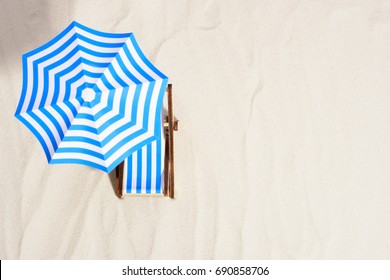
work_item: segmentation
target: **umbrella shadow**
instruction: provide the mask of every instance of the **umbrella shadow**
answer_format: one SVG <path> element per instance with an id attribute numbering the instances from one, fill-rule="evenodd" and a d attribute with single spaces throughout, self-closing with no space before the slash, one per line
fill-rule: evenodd
<path id="1" fill-rule="evenodd" d="M 22 0 L 18 1 L 2 1 L 0 12 L 0 24 L 3 28 L 0 34 L 0 39 L 2 43 L 2 49 L 6 51 L 6 61 L 21 61 L 21 55 L 29 51 L 38 47 L 52 39 L 55 34 L 51 35 L 47 35 L 53 33 L 51 21 L 49 14 L 50 13 L 47 1 L 39 1 Z"/>

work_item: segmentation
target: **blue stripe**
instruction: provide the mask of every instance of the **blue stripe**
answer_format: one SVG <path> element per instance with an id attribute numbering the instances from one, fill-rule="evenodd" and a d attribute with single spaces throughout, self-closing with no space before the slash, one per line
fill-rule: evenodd
<path id="1" fill-rule="evenodd" d="M 123 170 L 125 171 L 123 172 L 127 172 L 128 176 L 127 177 L 126 187 L 126 191 L 127 193 L 131 193 L 132 183 L 132 173 L 128 171 L 133 169 L 133 165 L 132 160 L 133 160 L 132 155 L 128 158 L 127 163 L 127 170 Z"/>
<path id="2" fill-rule="evenodd" d="M 87 65 L 98 68 L 107 68 L 110 64 L 110 62 L 96 62 L 89 60 L 86 58 L 81 57 L 82 62 Z"/>
<path id="3" fill-rule="evenodd" d="M 80 100 L 81 100 L 81 104 L 83 102 L 82 93 L 85 88 L 86 88 L 86 84 L 85 83 L 83 84 L 78 87 L 77 86 L 76 93 L 76 98 Z"/>
<path id="4" fill-rule="evenodd" d="M 56 153 L 77 153 L 89 155 L 97 158 L 103 160 L 105 160 L 104 156 L 102 154 L 88 149 L 76 147 L 59 147 L 56 151 Z"/>
<path id="5" fill-rule="evenodd" d="M 54 110 L 58 112 L 61 116 L 65 123 L 67 128 L 70 126 L 70 121 L 67 115 L 57 104 L 53 104 L 52 106 Z M 65 104 L 70 102 L 64 102 L 65 106 L 66 105 L 68 104 Z"/>
<path id="6" fill-rule="evenodd" d="M 102 74 L 98 72 L 99 73 L 95 73 L 85 70 L 84 71 L 85 76 L 87 76 L 93 78 L 99 78 Z M 94 84 L 90 83 L 84 83 L 86 84 L 86 88 L 87 87 L 93 88 L 94 86 Z"/>
<path id="7" fill-rule="evenodd" d="M 126 87 L 129 85 L 123 81 L 116 72 L 114 68 L 111 63 L 111 65 L 108 68 L 108 70 L 111 74 L 115 81 L 122 87 Z"/>
<path id="8" fill-rule="evenodd" d="M 66 136 L 61 140 L 64 142 L 82 142 L 91 144 L 98 147 L 101 147 L 100 142 L 90 138 L 79 136 Z"/>
<path id="9" fill-rule="evenodd" d="M 116 55 L 116 53 L 107 53 L 96 51 L 91 50 L 83 46 L 79 45 L 78 48 L 79 46 L 80 51 L 82 51 L 88 54 L 92 55 L 96 57 L 111 58 L 115 57 Z"/>
<path id="10" fill-rule="evenodd" d="M 27 112 L 27 114 L 36 121 L 41 128 L 45 131 L 49 138 L 54 150 L 55 151 L 57 147 L 57 144 L 54 136 L 52 132 L 43 120 L 40 119 L 34 112 L 35 111 L 33 111 Z"/>
<path id="11" fill-rule="evenodd" d="M 111 85 L 108 81 L 105 75 L 106 74 L 103 74 L 100 79 L 103 83 L 106 88 L 110 90 L 116 89 L 114 87 L 114 86 Z"/>
<path id="12" fill-rule="evenodd" d="M 151 167 L 152 161 L 152 146 L 153 145 L 149 144 L 147 146 L 147 152 L 146 159 L 143 160 L 146 160 L 146 164 L 147 168 L 146 173 L 146 193 L 151 193 L 151 173 L 152 165 Z"/>
<path id="13" fill-rule="evenodd" d="M 45 108 L 41 108 L 40 110 L 51 122 L 55 127 L 61 139 L 63 138 L 64 134 L 62 129 L 57 119 L 51 115 L 51 113 Z"/>
<path id="14" fill-rule="evenodd" d="M 69 128 L 68 130 L 80 130 L 90 132 L 92 133 L 97 134 L 96 128 L 85 125 L 78 125 L 72 124 Z"/>
<path id="15" fill-rule="evenodd" d="M 77 116 L 76 114 L 75 118 L 80 119 L 84 119 L 92 121 L 95 121 L 95 119 L 93 115 L 86 113 L 77 113 Z M 84 104 L 83 105 L 84 107 Z"/>
<path id="16" fill-rule="evenodd" d="M 137 193 L 141 193 L 142 179 L 142 167 L 143 169 L 142 162 L 142 149 L 139 149 L 137 152 L 137 185 L 136 187 Z"/>

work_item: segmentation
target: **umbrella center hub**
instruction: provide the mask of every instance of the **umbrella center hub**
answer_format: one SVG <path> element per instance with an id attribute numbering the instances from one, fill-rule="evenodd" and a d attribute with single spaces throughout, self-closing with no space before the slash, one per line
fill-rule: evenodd
<path id="1" fill-rule="evenodd" d="M 81 97 L 82 95 L 83 100 L 86 102 L 90 102 L 94 100 L 96 96 L 96 92 L 91 88 L 85 88 L 82 92 Z"/>

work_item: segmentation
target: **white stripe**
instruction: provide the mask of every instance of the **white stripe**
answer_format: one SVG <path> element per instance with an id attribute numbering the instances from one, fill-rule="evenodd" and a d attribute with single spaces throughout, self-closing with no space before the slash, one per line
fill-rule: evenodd
<path id="1" fill-rule="evenodd" d="M 104 72 L 102 76 L 106 76 L 105 77 L 110 85 L 113 86 L 111 87 L 116 89 L 122 87 L 115 79 L 112 75 L 108 67 L 105 72 Z M 97 86 L 101 86 L 100 85 L 102 82 L 102 80 L 100 80 L 97 82 Z"/>
<path id="2" fill-rule="evenodd" d="M 151 193 L 156 193 L 156 167 L 157 159 L 156 160 L 157 152 L 157 141 L 153 141 L 151 144 L 151 156 L 152 154 L 151 163 Z"/>
<path id="3" fill-rule="evenodd" d="M 107 167 L 106 163 L 102 160 L 93 156 L 81 153 L 65 152 L 56 152 L 52 157 L 52 159 L 74 159 L 85 160 L 96 163 L 96 164 L 101 165 L 105 167 Z"/>
<path id="4" fill-rule="evenodd" d="M 98 136 L 94 133 L 88 132 L 90 131 L 80 130 L 68 130 L 66 133 L 65 137 L 84 137 L 88 138 L 92 140 L 96 140 L 96 141 L 100 142 L 100 140 Z M 74 142 L 76 146 L 80 142 Z"/>
<path id="5" fill-rule="evenodd" d="M 62 141 L 59 145 L 58 147 L 61 148 L 76 148 L 74 147 L 83 148 L 92 151 L 102 154 L 102 149 L 99 147 L 85 142 L 75 141 Z"/>
<path id="6" fill-rule="evenodd" d="M 72 111 L 71 111 L 67 105 L 63 103 L 60 103 L 56 105 L 61 108 L 67 116 L 70 122 L 71 124 L 74 118 Z"/>
<path id="7" fill-rule="evenodd" d="M 119 55 L 123 62 L 126 68 L 127 69 L 128 69 L 130 73 L 134 75 L 140 82 L 145 83 L 149 81 L 137 70 L 134 67 L 131 63 L 128 57 L 125 53 L 124 50 L 122 50 Z"/>
<path id="8" fill-rule="evenodd" d="M 131 191 L 132 193 L 136 193 L 137 191 L 136 187 L 137 185 L 137 154 L 136 152 L 132 154 L 132 180 Z"/>
<path id="9" fill-rule="evenodd" d="M 116 73 L 119 77 L 121 79 L 127 84 L 130 85 L 135 85 L 135 82 L 128 77 L 124 72 L 120 66 L 118 61 L 116 58 L 111 64 L 113 67 Z"/>
<path id="10" fill-rule="evenodd" d="M 99 63 L 110 63 L 112 61 L 113 57 L 104 57 L 92 55 L 83 51 L 84 50 L 80 50 L 81 56 L 82 57 L 88 60 Z"/>
<path id="11" fill-rule="evenodd" d="M 105 53 L 116 53 L 122 48 L 116 47 L 103 47 L 94 45 L 79 38 L 76 39 L 76 40 L 79 45 L 86 48 L 87 49 L 92 50 L 96 52 Z"/>
<path id="12" fill-rule="evenodd" d="M 128 167 L 128 160 L 127 158 L 124 162 L 123 176 L 122 193 L 122 194 L 126 194 L 127 193 L 127 189 L 128 181 L 127 183 L 128 177 L 128 171 L 127 173 Z"/>
<path id="13" fill-rule="evenodd" d="M 142 154 L 141 152 L 142 158 L 141 164 L 142 166 L 142 171 L 141 188 L 141 193 L 146 193 L 146 189 L 147 175 L 147 145 L 146 145 L 142 147 Z"/>
<path id="14" fill-rule="evenodd" d="M 87 71 L 94 73 L 98 73 L 100 74 L 104 72 L 106 68 L 107 67 L 100 67 L 94 66 L 84 63 L 82 63 L 83 67 L 83 69 L 85 69 Z M 94 78 L 92 79 L 96 79 L 98 78 Z"/>
<path id="15" fill-rule="evenodd" d="M 101 95 L 100 102 L 94 106 L 92 111 L 95 114 L 104 109 L 107 108 L 109 100 L 109 92 L 104 92 L 106 93 L 100 93 Z M 119 94 L 119 91 L 116 91 L 115 94 L 117 94 L 117 92 L 119 97 L 121 94 L 121 93 Z M 114 98 L 115 100 L 115 95 Z"/>

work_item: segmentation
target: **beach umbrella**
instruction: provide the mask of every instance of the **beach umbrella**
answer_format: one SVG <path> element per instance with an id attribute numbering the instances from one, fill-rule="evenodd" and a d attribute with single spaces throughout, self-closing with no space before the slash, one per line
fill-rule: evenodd
<path id="1" fill-rule="evenodd" d="M 43 148 L 49 163 L 53 164 L 72 163 L 85 165 L 109 172 L 135 151 L 160 138 L 161 115 L 163 99 L 168 80 L 143 54 L 132 33 L 106 33 L 94 30 L 73 21 L 69 26 L 52 40 L 40 47 L 23 55 L 22 61 L 23 69 L 23 83 L 21 97 L 15 115 L 18 119 L 30 129 L 39 141 Z"/>

